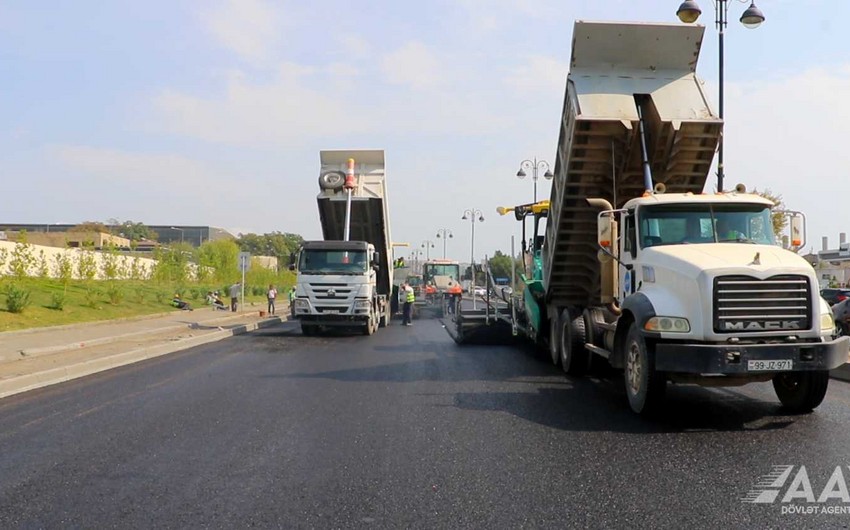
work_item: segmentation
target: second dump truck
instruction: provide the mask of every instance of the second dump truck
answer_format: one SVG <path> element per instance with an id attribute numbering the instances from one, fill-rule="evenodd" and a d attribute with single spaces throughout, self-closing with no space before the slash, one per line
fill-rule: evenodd
<path id="1" fill-rule="evenodd" d="M 792 412 L 808 412 L 822 403 L 829 381 L 829 371 L 847 361 L 850 337 L 833 338 L 832 312 L 819 294 L 815 270 L 795 252 L 777 245 L 773 227 L 774 203 L 739 186 L 732 192 L 703 193 L 723 122 L 712 113 L 695 70 L 704 28 L 694 25 L 576 22 L 550 201 L 498 209 L 502 214 L 512 211 L 518 220 L 534 217 L 534 234 L 523 248 L 530 266 L 522 294 L 510 299 L 513 329 L 548 349 L 553 362 L 571 374 L 580 375 L 599 359 L 623 371 L 627 399 L 634 412 L 648 413 L 660 406 L 669 382 L 723 387 L 770 380 L 781 403 Z M 804 217 L 790 214 L 790 248 L 795 251 L 803 245 Z"/>
<path id="2" fill-rule="evenodd" d="M 325 327 L 357 327 L 370 336 L 379 328 L 389 324 L 391 316 L 390 298 L 392 290 L 393 268 L 390 262 L 390 234 L 384 154 L 383 150 L 325 150 L 320 152 L 321 168 L 319 178 L 320 192 L 317 199 L 324 241 L 304 241 L 296 259 L 296 297 L 293 302 L 295 318 L 299 320 L 304 335 L 313 335 Z"/>

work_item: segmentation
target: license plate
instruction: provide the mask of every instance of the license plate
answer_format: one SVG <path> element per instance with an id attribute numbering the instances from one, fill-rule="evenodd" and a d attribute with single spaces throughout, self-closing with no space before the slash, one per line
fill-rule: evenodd
<path id="1" fill-rule="evenodd" d="M 748 371 L 785 371 L 793 369 L 793 360 L 748 360 Z"/>

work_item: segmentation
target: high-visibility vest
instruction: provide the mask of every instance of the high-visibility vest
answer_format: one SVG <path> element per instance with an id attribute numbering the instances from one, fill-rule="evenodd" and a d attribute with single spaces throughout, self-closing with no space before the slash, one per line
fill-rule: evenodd
<path id="1" fill-rule="evenodd" d="M 406 292 L 406 302 L 411 303 L 415 302 L 415 293 L 411 290 Z"/>

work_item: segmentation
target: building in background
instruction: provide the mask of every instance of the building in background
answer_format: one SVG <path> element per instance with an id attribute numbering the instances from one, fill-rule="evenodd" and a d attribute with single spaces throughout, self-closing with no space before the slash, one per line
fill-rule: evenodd
<path id="1" fill-rule="evenodd" d="M 186 226 L 176 225 L 146 225 L 158 235 L 156 241 L 159 245 L 183 242 L 196 247 L 207 241 L 214 241 L 224 239 L 235 239 L 235 237 L 227 231 L 219 227 L 190 225 Z M 35 243 L 35 238 L 40 238 L 42 233 L 46 235 L 40 244 L 47 244 L 53 246 L 64 246 L 65 237 L 78 224 L 34 224 L 0 223 L 0 232 L 4 232 L 7 240 L 17 240 L 12 235 L 26 230 L 28 241 Z M 120 226 L 104 225 L 109 229 L 117 233 L 117 237 L 121 238 Z M 150 241 L 138 245 L 139 249 L 155 247 Z M 62 234 L 60 238 L 52 234 Z M 61 244 L 53 245 L 54 240 Z"/>

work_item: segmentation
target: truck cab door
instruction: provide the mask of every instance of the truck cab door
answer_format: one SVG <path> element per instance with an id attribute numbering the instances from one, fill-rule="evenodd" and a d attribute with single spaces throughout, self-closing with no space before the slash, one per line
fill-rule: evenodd
<path id="1" fill-rule="evenodd" d="M 633 211 L 626 211 L 621 213 L 620 220 L 620 225 L 622 229 L 618 243 L 620 260 L 618 297 L 621 302 L 637 290 L 636 268 L 637 258 L 636 216 Z"/>

